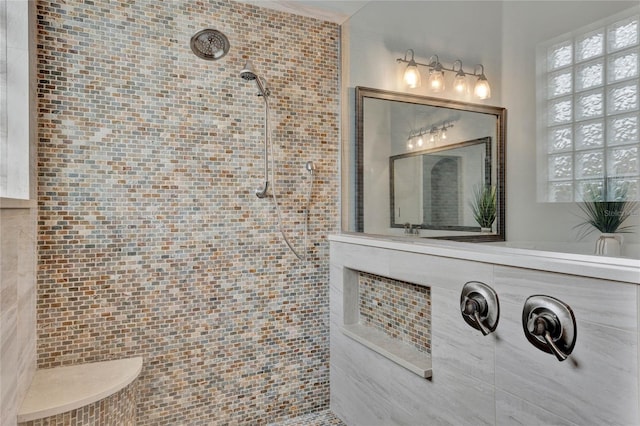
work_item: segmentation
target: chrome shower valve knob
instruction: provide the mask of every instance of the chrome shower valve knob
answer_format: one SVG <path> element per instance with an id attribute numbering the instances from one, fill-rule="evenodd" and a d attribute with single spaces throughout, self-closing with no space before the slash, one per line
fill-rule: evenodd
<path id="1" fill-rule="evenodd" d="M 499 317 L 499 304 L 497 295 L 493 289 L 485 284 L 480 282 L 467 282 L 463 287 L 460 300 L 460 307 L 463 318 L 470 326 L 481 331 L 484 336 L 488 335 L 496 329 Z"/>
<path id="2" fill-rule="evenodd" d="M 522 321 L 525 334 L 528 340 L 539 349 L 545 352 L 553 354 L 560 361 L 566 360 L 573 350 L 577 337 L 575 318 L 570 307 L 563 302 L 550 296 L 536 295 L 528 298 L 525 303 L 523 310 Z"/>

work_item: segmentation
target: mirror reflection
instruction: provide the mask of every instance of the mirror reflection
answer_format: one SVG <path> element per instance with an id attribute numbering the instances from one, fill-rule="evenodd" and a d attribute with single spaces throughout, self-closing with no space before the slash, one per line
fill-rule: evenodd
<path id="1" fill-rule="evenodd" d="M 484 138 L 392 156 L 390 160 L 390 185 L 391 227 L 399 227 L 411 229 L 427 229 L 469 231 L 480 231 L 481 226 L 475 219 L 472 207 L 474 195 L 478 189 L 491 185 L 491 137 Z"/>
<path id="2" fill-rule="evenodd" d="M 405 235 L 473 241 L 504 241 L 504 128 L 505 110 L 501 108 L 359 87 L 356 88 L 357 166 L 356 178 L 357 230 L 364 233 L 390 235 Z M 479 221 L 472 206 L 477 203 L 476 196 L 480 193 L 495 196 L 483 205 L 493 208 L 493 219 Z M 486 221 L 490 226 L 480 226 Z"/>

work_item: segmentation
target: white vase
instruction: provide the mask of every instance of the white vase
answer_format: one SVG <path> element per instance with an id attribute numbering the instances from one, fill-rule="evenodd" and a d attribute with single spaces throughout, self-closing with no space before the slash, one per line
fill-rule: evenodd
<path id="1" fill-rule="evenodd" d="M 596 242 L 595 254 L 605 256 L 621 256 L 622 236 L 618 234 L 608 233 L 602 233 Z"/>
<path id="2" fill-rule="evenodd" d="M 492 228 L 490 227 L 481 227 L 481 233 L 490 233 L 492 232 Z"/>

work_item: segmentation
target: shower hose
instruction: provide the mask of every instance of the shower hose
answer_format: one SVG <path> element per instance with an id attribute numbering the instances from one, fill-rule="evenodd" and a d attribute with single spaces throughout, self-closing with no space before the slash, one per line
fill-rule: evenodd
<path id="1" fill-rule="evenodd" d="M 308 169 L 310 175 L 308 179 L 309 182 L 307 186 L 306 202 L 304 210 L 303 227 L 303 250 L 301 254 L 294 248 L 284 228 L 283 223 L 281 209 L 279 204 L 276 178 L 275 173 L 275 158 L 273 144 L 270 136 L 268 141 L 270 149 L 271 163 L 272 192 L 278 223 L 279 230 L 285 243 L 298 260 L 303 261 L 308 261 L 308 255 L 307 246 L 308 232 L 309 212 L 314 180 L 314 171 L 313 167 L 309 168 Z"/>

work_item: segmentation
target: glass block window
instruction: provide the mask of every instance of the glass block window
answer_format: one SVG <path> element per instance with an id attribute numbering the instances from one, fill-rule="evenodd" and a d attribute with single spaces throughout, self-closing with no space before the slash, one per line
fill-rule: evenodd
<path id="1" fill-rule="evenodd" d="M 543 44 L 538 49 L 538 120 L 540 127 L 538 135 L 539 184 L 539 201 L 564 202 L 582 201 L 586 189 L 597 190 L 606 200 L 612 200 L 624 193 L 629 200 L 640 200 L 640 6 Z"/>

